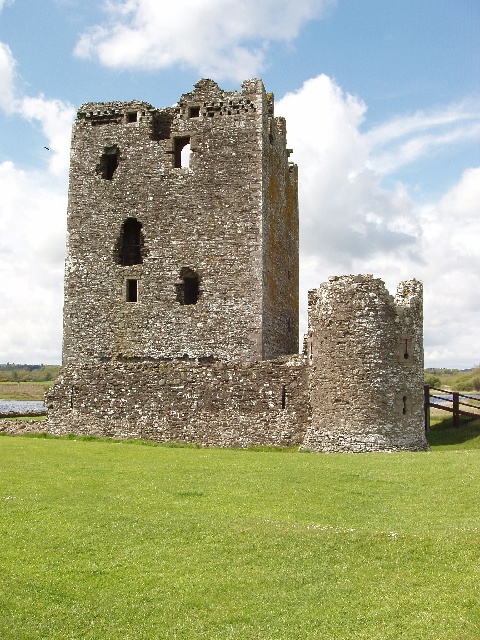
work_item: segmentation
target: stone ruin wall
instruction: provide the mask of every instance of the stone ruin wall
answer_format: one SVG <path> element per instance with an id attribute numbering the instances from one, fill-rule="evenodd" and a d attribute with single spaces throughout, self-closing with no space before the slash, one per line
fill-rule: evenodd
<path id="1" fill-rule="evenodd" d="M 118 362 L 78 367 L 65 367 L 56 383 L 47 394 L 48 418 L 48 431 L 57 434 L 73 433 L 92 434 L 122 438 L 146 438 L 159 442 L 195 443 L 206 446 L 241 447 L 261 445 L 292 446 L 302 444 L 309 419 L 307 372 L 301 355 L 261 362 L 241 363 L 218 362 L 209 364 L 187 361 L 139 363 L 126 363 Z"/>
<path id="2" fill-rule="evenodd" d="M 187 357 L 239 361 L 260 360 L 298 352 L 298 215 L 296 191 L 296 168 L 288 162 L 284 120 L 273 117 L 273 98 L 266 95 L 261 80 L 246 80 L 241 91 L 223 92 L 213 81 L 203 80 L 174 107 L 159 110 L 144 102 L 85 103 L 79 110 L 72 137 L 68 216 L 68 235 L 65 286 L 63 363 L 81 365 L 118 359 L 128 361 Z M 142 243 L 140 263 L 127 265 L 119 263 L 117 249 L 122 226 L 129 217 L 141 223 Z M 196 304 L 178 304 L 178 291 L 184 268 L 192 269 L 199 277 L 200 293 Z M 191 148 L 190 167 L 176 167 L 176 142 L 189 138 Z M 102 163 L 113 148 L 118 165 L 106 180 Z M 138 282 L 138 302 L 126 301 L 125 291 L 129 280 Z"/>
<path id="3" fill-rule="evenodd" d="M 298 196 L 298 171 L 296 165 L 287 161 L 291 150 L 287 149 L 286 126 L 284 118 L 271 118 L 266 124 L 263 134 L 264 138 L 263 145 L 267 152 L 263 156 L 264 165 L 263 172 L 266 177 L 263 186 L 263 263 L 264 267 L 263 280 L 264 358 L 276 357 L 287 353 L 298 353 L 299 315 L 299 227 Z M 270 108 L 273 114 L 273 95 L 268 93 Z"/>
<path id="4" fill-rule="evenodd" d="M 400 283 L 395 299 L 388 293 L 382 281 L 370 275 L 334 277 L 309 294 L 309 332 L 306 337 L 304 354 L 250 363 L 182 361 L 120 362 L 64 367 L 60 378 L 47 395 L 49 431 L 53 433 L 85 433 L 123 438 L 130 437 L 147 438 L 159 442 L 182 442 L 210 446 L 247 447 L 257 445 L 298 446 L 305 450 L 327 452 L 421 451 L 428 449 L 423 426 L 423 380 L 422 285 L 414 280 Z"/>
<path id="5" fill-rule="evenodd" d="M 54 433 L 92 433 L 117 437 L 137 437 L 214 446 L 299 445 L 314 451 L 366 451 L 426 448 L 422 414 L 423 371 L 421 285 L 413 281 L 401 284 L 394 301 L 380 281 L 368 276 L 335 277 L 310 294 L 308 348 L 303 356 L 294 355 L 298 350 L 298 207 L 296 166 L 289 162 L 284 119 L 274 116 L 274 101 L 259 79 L 244 81 L 241 92 L 223 92 L 212 80 L 202 80 L 173 107 L 159 110 L 144 102 L 89 103 L 80 107 L 72 138 L 65 287 L 63 368 L 61 376 L 47 394 L 48 430 Z M 141 260 L 129 265 L 118 260 L 118 248 L 122 227 L 129 218 L 141 224 Z M 199 278 L 199 296 L 195 304 L 180 304 L 178 294 L 183 267 L 194 269 Z M 191 147 L 190 166 L 177 167 L 177 142 L 188 140 Z M 136 280 L 136 301 L 126 300 L 127 282 Z M 113 151 L 116 164 L 106 179 L 106 166 Z"/>
<path id="6" fill-rule="evenodd" d="M 382 281 L 371 275 L 334 277 L 309 294 L 309 330 L 306 343 L 312 413 L 312 421 L 305 438 L 304 448 L 319 451 L 370 451 L 423 450 L 427 448 L 423 426 L 423 337 L 422 284 L 414 280 L 400 283 L 395 299 L 389 294 Z"/>

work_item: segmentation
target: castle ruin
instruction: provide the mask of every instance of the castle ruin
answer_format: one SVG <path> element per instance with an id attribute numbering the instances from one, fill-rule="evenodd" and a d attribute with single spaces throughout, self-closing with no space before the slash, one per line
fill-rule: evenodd
<path id="1" fill-rule="evenodd" d="M 212 80 L 202 80 L 173 107 L 159 110 L 144 102 L 87 103 L 79 109 L 72 136 L 64 313 L 63 365 L 60 377 L 47 394 L 48 430 L 55 433 L 73 432 L 220 446 L 297 445 L 313 451 L 346 451 L 421 450 L 427 447 L 423 430 L 422 285 L 416 281 L 401 283 L 394 300 L 381 281 L 370 276 L 334 277 L 309 294 L 309 326 L 302 354 L 298 354 L 298 225 L 297 166 L 289 161 L 284 118 L 275 117 L 273 94 L 267 94 L 260 79 L 244 81 L 241 92 L 224 92 Z"/>

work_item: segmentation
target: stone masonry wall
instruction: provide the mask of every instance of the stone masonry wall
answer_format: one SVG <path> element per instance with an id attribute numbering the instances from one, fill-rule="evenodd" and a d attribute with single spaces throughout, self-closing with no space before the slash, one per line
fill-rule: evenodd
<path id="1" fill-rule="evenodd" d="M 309 330 L 306 347 L 309 370 L 310 398 L 312 409 L 312 422 L 306 434 L 304 448 L 319 451 L 348 451 L 423 450 L 427 448 L 423 426 L 423 394 L 422 284 L 414 280 L 400 283 L 395 300 L 387 291 L 382 281 L 369 275 L 334 277 L 309 294 Z"/>
<path id="2" fill-rule="evenodd" d="M 298 445 L 313 451 L 362 451 L 421 450 L 427 447 L 423 431 L 423 353 L 421 284 L 414 280 L 400 284 L 394 300 L 381 281 L 370 276 L 334 277 L 309 294 L 309 329 L 304 356 L 294 355 L 298 350 L 298 178 L 296 166 L 289 162 L 285 120 L 274 115 L 274 100 L 258 79 L 244 81 L 241 91 L 223 92 L 213 80 L 203 79 L 173 107 L 159 109 L 140 101 L 85 104 L 79 109 L 73 131 L 69 190 L 64 315 L 63 368 L 60 377 L 47 394 L 48 417 L 45 427 L 52 433 L 85 433 L 217 446 Z"/>
<path id="3" fill-rule="evenodd" d="M 264 172 L 268 179 L 264 181 L 264 220 L 263 224 L 264 280 L 263 304 L 264 322 L 264 358 L 281 356 L 286 345 L 287 353 L 297 353 L 299 348 L 298 341 L 299 328 L 298 323 L 299 312 L 298 303 L 299 260 L 298 199 L 297 187 L 298 183 L 297 166 L 287 161 L 290 151 L 286 147 L 286 124 L 283 118 L 270 119 L 269 126 L 264 129 L 264 144 L 268 151 L 264 156 Z"/>
<path id="4" fill-rule="evenodd" d="M 63 364 L 107 363 L 113 359 L 136 362 L 181 357 L 249 361 L 297 352 L 296 310 L 298 305 L 298 276 L 293 255 L 290 271 L 282 265 L 287 261 L 286 253 L 298 245 L 295 172 L 288 163 L 284 133 L 278 134 L 274 117 L 261 80 L 245 81 L 242 92 L 223 92 L 212 80 L 201 80 L 175 107 L 159 110 L 144 102 L 89 103 L 81 106 L 73 130 L 68 212 L 68 235 L 65 286 Z M 141 259 L 131 264 L 121 264 L 118 248 L 125 225 L 129 220 L 141 225 Z M 197 275 L 199 288 L 197 303 L 183 304 L 178 301 L 186 273 Z M 180 146 L 188 140 L 191 148 L 189 167 L 177 166 Z M 278 172 L 278 186 L 271 205 L 265 201 L 265 185 Z M 264 310 L 264 299 L 282 298 L 282 302 Z M 266 262 L 273 265 L 274 277 L 265 278 Z M 268 236 L 269 247 L 265 247 L 265 229 L 274 226 L 276 231 Z M 135 301 L 128 298 L 132 281 L 135 289 Z M 271 125 L 275 143 L 267 136 Z M 278 315 L 281 331 L 272 318 Z"/>
<path id="5" fill-rule="evenodd" d="M 298 445 L 303 441 L 309 418 L 307 371 L 301 356 L 254 363 L 230 363 L 220 362 L 209 364 L 195 362 L 115 363 L 77 367 L 64 367 L 58 381 L 47 394 L 48 418 L 47 428 L 51 433 L 60 434 L 66 433 L 93 434 L 123 438 L 130 437 L 146 438 L 161 442 L 186 442 L 204 445 L 244 447 L 254 445 Z"/>

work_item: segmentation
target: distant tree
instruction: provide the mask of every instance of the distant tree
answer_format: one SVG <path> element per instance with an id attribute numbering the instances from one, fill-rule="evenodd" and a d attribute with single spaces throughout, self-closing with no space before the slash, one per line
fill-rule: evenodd
<path id="1" fill-rule="evenodd" d="M 439 377 L 433 374 L 425 374 L 424 377 L 424 383 L 432 387 L 439 387 L 441 383 L 441 381 Z"/>

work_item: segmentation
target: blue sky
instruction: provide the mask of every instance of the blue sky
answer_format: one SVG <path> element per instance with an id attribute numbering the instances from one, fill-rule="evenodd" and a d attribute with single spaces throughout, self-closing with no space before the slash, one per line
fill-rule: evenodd
<path id="1" fill-rule="evenodd" d="M 287 118 L 288 139 L 300 174 L 301 256 L 301 295 L 333 274 L 368 272 L 384 279 L 392 293 L 401 279 L 416 277 L 425 283 L 425 365 L 467 367 L 480 363 L 480 299 L 477 295 L 480 269 L 480 3 L 476 0 L 188 0 L 178 3 L 150 0 L 0 0 L 0 194 L 0 324 L 0 362 L 59 362 L 61 357 L 61 314 L 69 133 L 75 111 L 83 102 L 140 99 L 159 107 L 171 105 L 201 77 L 211 77 L 225 89 L 237 89 L 246 77 L 262 77 L 268 91 L 276 93 L 276 113 Z M 300 320 L 305 331 L 305 305 Z"/>

